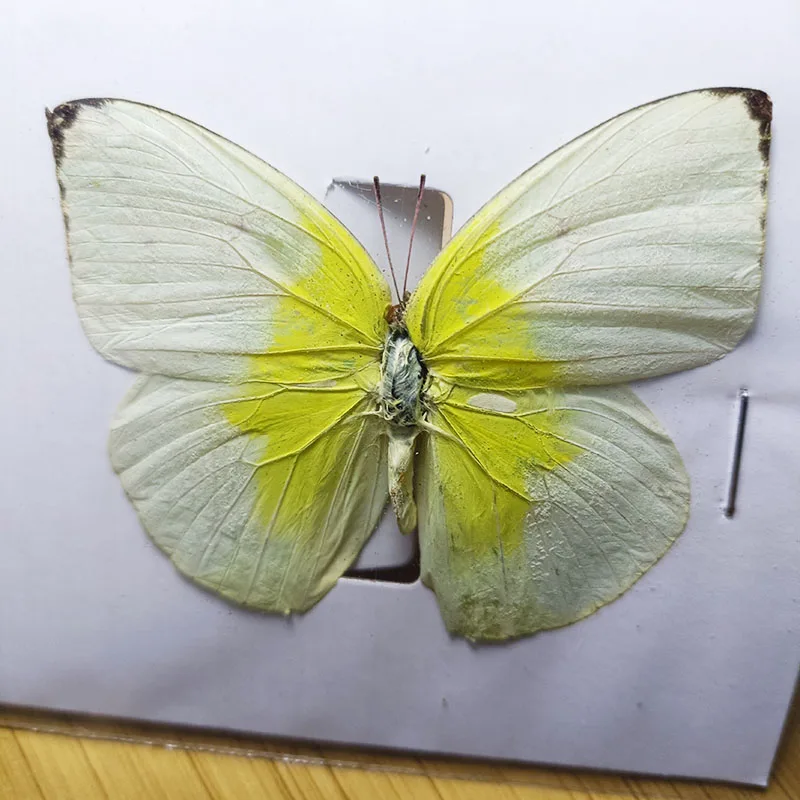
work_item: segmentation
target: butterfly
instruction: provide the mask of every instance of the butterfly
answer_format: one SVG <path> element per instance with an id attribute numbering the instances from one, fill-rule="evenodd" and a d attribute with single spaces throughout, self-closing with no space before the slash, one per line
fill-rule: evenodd
<path id="1" fill-rule="evenodd" d="M 372 258 L 336 218 L 291 180 L 239 146 L 183 118 L 147 105 L 112 99 L 77 100 L 47 113 L 66 228 L 75 305 L 88 339 L 104 358 L 141 373 L 115 415 L 110 434 L 110 459 L 147 532 L 184 576 L 238 604 L 275 613 L 305 612 L 321 599 L 353 562 L 390 501 L 405 532 L 418 526 L 422 581 L 435 592 L 447 630 L 471 640 L 504 640 L 575 622 L 620 596 L 665 553 L 685 527 L 689 512 L 689 479 L 672 440 L 626 382 L 706 365 L 734 348 L 755 319 L 764 249 L 771 101 L 761 90 L 725 88 L 687 92 L 634 108 L 577 137 L 517 178 L 476 213 L 440 252 L 414 292 L 395 297 Z"/>

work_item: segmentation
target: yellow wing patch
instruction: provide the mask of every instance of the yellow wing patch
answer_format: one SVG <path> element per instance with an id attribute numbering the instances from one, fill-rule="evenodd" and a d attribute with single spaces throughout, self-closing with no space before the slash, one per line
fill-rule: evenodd
<path id="1" fill-rule="evenodd" d="M 514 303 L 519 293 L 502 282 L 503 272 L 498 268 L 490 243 L 501 233 L 501 222 L 493 217 L 499 211 L 497 200 L 491 202 L 459 231 L 434 262 L 409 301 L 406 320 L 411 338 L 424 355 L 426 364 L 434 372 L 450 381 L 462 384 L 512 389 L 527 386 L 545 386 L 552 383 L 555 372 L 554 364 L 536 358 L 535 329 L 527 324 L 510 325 L 498 312 Z M 470 341 L 472 328 L 480 328 L 479 337 L 492 342 L 492 354 L 480 355 L 460 346 L 462 340 Z"/>
<path id="2" fill-rule="evenodd" d="M 501 543 L 507 552 L 521 544 L 522 526 L 513 523 L 511 516 L 504 520 L 496 518 L 501 506 L 518 521 L 527 511 L 533 501 L 529 485 L 531 476 L 542 470 L 548 471 L 568 462 L 582 451 L 569 440 L 570 423 L 569 411 L 555 405 L 556 396 L 552 392 L 501 394 L 489 395 L 455 386 L 446 401 L 436 407 L 431 416 L 431 425 L 442 430 L 443 436 L 436 438 L 436 447 L 441 450 L 436 474 L 443 485 L 469 484 L 473 490 L 458 491 L 457 505 L 468 504 L 475 523 L 471 528 L 467 545 L 474 552 L 482 554 Z"/>
<path id="3" fill-rule="evenodd" d="M 348 251 L 352 236 L 332 217 L 326 220 L 327 232 L 313 217 L 303 216 L 301 225 L 319 237 L 317 269 L 290 285 L 291 296 L 283 297 L 276 306 L 262 352 L 250 356 L 247 360 L 246 380 L 273 381 L 290 384 L 311 383 L 333 378 L 341 378 L 378 365 L 388 328 L 383 312 L 390 301 L 388 289 L 365 296 L 365 289 L 383 288 L 370 275 L 376 269 L 358 244 Z"/>

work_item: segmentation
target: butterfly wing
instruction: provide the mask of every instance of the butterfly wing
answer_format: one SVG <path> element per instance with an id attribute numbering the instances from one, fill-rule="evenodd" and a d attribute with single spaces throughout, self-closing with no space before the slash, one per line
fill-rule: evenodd
<path id="1" fill-rule="evenodd" d="M 388 286 L 363 248 L 327 210 L 290 180 L 243 149 L 188 120 L 145 105 L 115 100 L 85 100 L 60 105 L 48 116 L 67 231 L 74 299 L 87 336 L 100 353 L 110 360 L 141 371 L 185 378 L 227 381 L 260 380 L 296 383 L 332 379 L 347 375 L 375 360 L 385 337 L 384 312 L 390 301 Z"/>
<path id="2" fill-rule="evenodd" d="M 433 410 L 430 421 L 439 432 L 424 436 L 417 482 L 422 578 L 435 592 L 449 631 L 478 641 L 507 639 L 574 622 L 620 595 L 663 555 L 685 526 L 689 504 L 689 482 L 676 448 L 650 412 L 627 386 L 613 386 L 581 390 L 548 389 L 491 393 L 456 387 Z"/>
<path id="3" fill-rule="evenodd" d="M 383 313 L 390 299 L 387 284 L 357 241 L 322 206 L 285 177 L 238 146 L 185 119 L 148 106 L 116 100 L 91 100 L 62 104 L 48 116 L 66 225 L 75 303 L 91 344 L 106 358 L 144 373 L 118 411 L 111 435 L 111 460 L 147 531 L 185 575 L 239 603 L 280 613 L 307 609 L 321 597 L 352 562 L 372 530 L 387 499 L 385 442 L 371 393 L 378 380 L 380 351 L 387 331 Z"/>
<path id="4" fill-rule="evenodd" d="M 148 533 L 184 575 L 242 605 L 275 612 L 305 611 L 322 597 L 350 565 L 377 524 L 388 495 L 386 451 L 382 421 L 370 413 L 370 401 L 356 381 L 345 378 L 326 388 L 292 387 L 253 381 L 243 386 L 142 375 L 123 402 L 112 426 L 110 445 L 113 464 Z"/>
<path id="5" fill-rule="evenodd" d="M 509 185 L 464 226 L 438 257 L 409 302 L 407 328 L 431 369 L 441 376 L 475 388 L 508 389 L 615 383 L 663 374 L 708 363 L 732 349 L 752 324 L 757 304 L 765 236 L 766 186 L 771 104 L 765 93 L 747 89 L 695 91 L 662 100 L 625 112 L 560 148 Z"/>
<path id="6" fill-rule="evenodd" d="M 424 581 L 435 589 L 448 629 L 472 639 L 503 639 L 573 622 L 621 594 L 666 551 L 685 526 L 689 505 L 688 480 L 678 453 L 652 416 L 627 388 L 613 384 L 702 365 L 731 350 L 751 325 L 757 305 L 763 254 L 770 102 L 765 94 L 750 90 L 709 90 L 680 95 L 634 109 L 588 132 L 540 162 L 492 200 L 448 243 L 410 300 L 406 318 L 410 334 L 433 375 L 431 429 L 425 438 L 417 486 Z"/>

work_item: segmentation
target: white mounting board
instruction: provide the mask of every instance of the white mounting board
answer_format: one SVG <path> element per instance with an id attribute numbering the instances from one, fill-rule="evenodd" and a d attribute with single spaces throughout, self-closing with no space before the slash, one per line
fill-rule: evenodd
<path id="1" fill-rule="evenodd" d="M 800 549 L 799 545 L 800 372 L 796 369 L 800 291 L 796 275 L 800 210 L 800 106 L 796 66 L 800 12 L 794 0 L 614 1 L 404 3 L 182 0 L 121 4 L 96 0 L 10 0 L 0 30 L 0 239 L 4 246 L 0 306 L 0 440 L 5 464 L 0 487 L 0 702 L 304 738 L 607 769 L 765 784 L 800 663 Z M 184 581 L 145 536 L 107 461 L 108 421 L 133 376 L 103 361 L 87 344 L 72 306 L 57 193 L 43 107 L 81 96 L 123 96 L 172 110 L 218 131 L 279 167 L 320 198 L 332 176 L 348 175 L 413 185 L 421 171 L 453 198 L 456 226 L 518 173 L 560 144 L 616 113 L 674 92 L 715 85 L 751 86 L 771 92 L 775 110 L 765 286 L 756 328 L 735 352 L 713 365 L 636 387 L 674 438 L 693 480 L 690 526 L 670 553 L 622 598 L 578 624 L 508 645 L 477 647 L 447 637 L 432 594 L 423 587 L 344 580 L 308 615 L 287 620 L 240 610 Z M 735 393 L 746 385 L 751 394 L 737 515 L 730 521 L 720 513 L 732 448 Z"/>

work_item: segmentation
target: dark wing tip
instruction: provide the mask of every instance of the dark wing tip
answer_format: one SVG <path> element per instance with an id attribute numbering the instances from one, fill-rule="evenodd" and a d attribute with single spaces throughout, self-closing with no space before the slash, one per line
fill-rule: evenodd
<path id="1" fill-rule="evenodd" d="M 771 125 L 773 113 L 772 101 L 768 94 L 761 90 L 746 88 L 719 88 L 711 91 L 718 95 L 737 94 L 742 98 L 752 119 L 758 124 L 759 132 L 759 150 L 763 163 L 762 176 L 760 188 L 764 204 L 760 220 L 762 236 L 766 228 L 766 199 L 769 165 L 769 158 L 771 139 Z M 762 263 L 763 261 L 763 248 L 762 250 Z"/>
<path id="2" fill-rule="evenodd" d="M 763 123 L 769 123 L 772 118 L 772 102 L 768 94 L 761 90 L 743 87 L 717 87 L 709 90 L 714 94 L 722 96 L 725 95 L 736 94 L 741 95 L 747 106 L 750 114 L 753 119 Z"/>
<path id="3" fill-rule="evenodd" d="M 752 119 L 757 122 L 759 126 L 760 142 L 759 149 L 764 162 L 768 163 L 771 136 L 772 102 L 768 94 L 764 91 L 750 88 L 734 87 L 721 87 L 710 90 L 715 94 L 722 95 L 737 94 L 742 98 Z"/>
<path id="4" fill-rule="evenodd" d="M 64 154 L 64 134 L 74 123 L 83 107 L 88 106 L 98 108 L 103 106 L 107 101 L 101 98 L 87 98 L 67 102 L 60 105 L 51 111 L 46 109 L 47 129 L 52 142 L 53 152 L 57 165 L 59 165 Z"/>
<path id="5" fill-rule="evenodd" d="M 772 100 L 766 92 L 759 90 L 744 90 L 744 98 L 752 118 L 768 128 L 772 120 Z"/>

